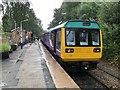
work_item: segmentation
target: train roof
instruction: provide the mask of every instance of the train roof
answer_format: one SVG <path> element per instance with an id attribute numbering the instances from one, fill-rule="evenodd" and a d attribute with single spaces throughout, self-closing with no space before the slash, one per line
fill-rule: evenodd
<path id="1" fill-rule="evenodd" d="M 61 28 L 64 28 L 62 27 L 67 28 L 89 28 L 96 29 L 100 29 L 100 27 L 98 23 L 94 21 L 83 21 L 77 20 L 74 20 L 65 22 L 64 23 L 59 25 L 55 27 L 50 29 L 49 31 L 54 30 Z"/>

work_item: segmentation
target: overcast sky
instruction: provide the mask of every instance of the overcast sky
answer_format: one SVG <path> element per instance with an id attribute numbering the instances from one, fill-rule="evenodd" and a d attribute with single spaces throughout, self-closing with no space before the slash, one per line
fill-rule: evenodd
<path id="1" fill-rule="evenodd" d="M 35 13 L 38 19 L 39 18 L 42 22 L 43 26 L 43 30 L 44 28 L 46 30 L 48 28 L 48 24 L 50 24 L 50 23 L 53 19 L 54 12 L 53 12 L 55 8 L 60 8 L 61 4 L 62 6 L 62 1 L 64 0 L 27 0 L 31 2 L 31 8 L 33 8 Z M 0 21 L 2 21 L 2 13 L 0 13 Z M 0 0 L 0 3 L 2 3 L 2 0 Z"/>
<path id="2" fill-rule="evenodd" d="M 50 22 L 51 22 L 53 18 L 54 12 L 53 12 L 55 8 L 59 8 L 62 4 L 62 1 L 64 0 L 30 0 L 31 2 L 31 8 L 33 8 L 38 19 L 39 18 L 41 21 L 42 19 L 43 29 L 47 30 L 46 29 L 48 28 L 48 24 L 50 24 Z"/>

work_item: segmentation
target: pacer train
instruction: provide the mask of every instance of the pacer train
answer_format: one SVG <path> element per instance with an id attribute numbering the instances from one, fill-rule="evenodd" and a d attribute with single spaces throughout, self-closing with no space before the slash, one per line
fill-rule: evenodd
<path id="1" fill-rule="evenodd" d="M 97 65 L 97 64 L 99 60 L 102 56 L 102 35 L 99 24 L 97 22 L 89 21 L 68 21 L 64 23 L 53 28 L 49 30 L 45 33 L 42 35 L 41 40 L 45 46 L 46 46 L 56 55 L 60 57 L 62 61 L 62 62 L 75 64 L 80 66 L 82 69 L 87 70 L 91 70 L 96 69 Z"/>

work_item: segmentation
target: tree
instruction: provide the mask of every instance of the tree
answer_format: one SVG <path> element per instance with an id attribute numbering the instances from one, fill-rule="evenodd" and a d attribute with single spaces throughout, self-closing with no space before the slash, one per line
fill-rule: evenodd
<path id="1" fill-rule="evenodd" d="M 54 10 L 54 19 L 53 19 L 51 23 L 50 21 L 50 26 L 47 28 L 51 28 L 56 26 L 68 20 L 72 20 L 74 18 L 73 15 L 74 7 L 75 7 L 80 4 L 77 2 L 72 3 L 68 2 L 63 2 L 60 8 Z M 72 12 L 72 13 L 71 14 L 71 12 Z"/>
<path id="2" fill-rule="evenodd" d="M 119 39 L 120 35 L 120 26 L 119 22 L 120 18 L 119 19 L 120 12 L 119 7 L 120 9 L 120 4 L 116 2 L 117 3 L 113 2 L 108 2 L 110 3 L 102 3 L 100 6 L 100 8 L 98 14 L 98 19 L 100 24 L 102 28 L 103 36 L 103 46 L 104 44 L 103 51 L 104 49 L 103 54 L 104 58 L 106 58 L 112 60 L 119 60 L 120 58 L 120 54 L 119 56 L 120 49 L 119 45 L 120 45 Z"/>
<path id="3" fill-rule="evenodd" d="M 2 19 L 3 23 L 3 31 L 7 31 L 10 32 L 12 28 L 13 29 L 14 29 L 16 24 L 16 27 L 20 27 L 21 22 L 22 22 L 22 28 L 28 31 L 32 31 L 33 32 L 37 35 L 39 31 L 40 33 L 42 30 L 42 25 L 39 24 L 41 24 L 41 20 L 37 19 L 36 14 L 35 16 L 34 10 L 30 8 L 30 3 L 28 2 L 12 2 L 8 3 L 10 4 L 6 3 L 7 6 L 6 11 Z M 29 20 L 25 22 L 23 22 L 21 21 L 25 21 L 23 20 Z"/>
<path id="4" fill-rule="evenodd" d="M 97 18 L 97 12 L 99 8 L 99 6 L 94 2 L 84 3 L 84 2 L 80 4 L 79 5 L 76 10 L 77 10 L 76 13 L 77 11 L 77 15 L 80 20 L 96 20 Z"/>

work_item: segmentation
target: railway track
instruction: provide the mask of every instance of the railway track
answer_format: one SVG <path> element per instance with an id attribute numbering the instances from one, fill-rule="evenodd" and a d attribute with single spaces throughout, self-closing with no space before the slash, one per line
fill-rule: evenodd
<path id="1" fill-rule="evenodd" d="M 79 86 L 82 90 L 91 90 L 89 89 L 94 90 L 109 90 L 109 88 L 107 87 L 102 83 L 92 76 L 87 72 L 75 72 L 77 73 L 73 72 L 75 73 L 68 72 L 68 73 L 71 77 Z"/>
<path id="2" fill-rule="evenodd" d="M 107 71 L 102 69 L 99 67 L 97 67 L 98 69 L 106 73 L 119 80 L 120 80 L 120 76 L 117 74 L 118 75 L 114 74 L 113 74 Z"/>
<path id="3" fill-rule="evenodd" d="M 94 76 L 94 73 L 79 71 L 78 72 L 76 67 L 76 70 L 74 67 L 73 70 L 69 70 L 71 69 L 64 66 L 66 65 L 61 64 L 61 62 L 59 62 L 58 57 L 52 53 L 51 52 L 52 55 L 56 60 L 64 69 L 69 75 L 76 83 L 82 90 L 91 90 L 89 89 L 94 90 L 111 90 L 111 86 L 110 86 L 107 84 L 106 84 L 100 80 L 100 77 L 99 79 L 95 77 L 97 76 L 95 76 L 96 74 Z M 72 71 L 74 72 L 71 72 Z"/>
<path id="4" fill-rule="evenodd" d="M 62 66 L 64 69 L 71 77 L 80 87 L 81 89 L 86 90 L 92 89 L 105 90 L 119 90 L 120 85 L 119 84 L 119 78 L 114 75 L 110 73 L 105 70 L 104 70 L 97 68 L 96 70 L 85 72 L 77 70 L 77 68 L 75 69 L 74 67 L 73 70 L 68 70 L 71 68 L 64 67 L 62 64 Z"/>
<path id="5" fill-rule="evenodd" d="M 70 66 L 69 68 L 65 67 L 65 65 L 62 65 L 58 60 L 57 60 L 59 64 L 61 64 L 61 65 L 64 69 L 69 75 L 77 84 L 82 90 L 87 90 L 91 89 L 94 90 L 92 89 L 97 90 L 110 90 L 117 87 L 117 85 L 112 85 L 115 83 L 111 84 L 113 83 L 108 83 L 109 81 L 107 83 L 107 79 L 105 82 L 105 79 L 103 78 L 101 78 L 103 73 L 100 72 L 98 76 L 95 74 L 90 72 L 93 72 L 91 71 L 88 72 L 77 70 L 77 68 L 74 68 L 70 70 Z M 107 74 L 105 77 L 107 78 Z M 103 79 L 104 79 L 104 81 L 102 80 Z"/>
<path id="6" fill-rule="evenodd" d="M 77 70 L 77 68 L 75 69 L 76 68 L 71 68 L 71 71 L 69 66 L 69 68 L 65 67 L 65 65 L 61 64 L 61 61 L 60 63 L 57 59 L 59 58 L 54 55 L 53 56 L 55 57 L 56 61 L 58 61 L 58 62 L 64 69 L 68 74 L 76 83 L 82 90 L 91 90 L 89 89 L 94 90 L 110 90 L 110 88 L 106 86 L 103 82 L 99 81 L 100 80 L 95 77 L 93 76 L 95 75 L 91 75 L 89 72 L 81 71 Z"/>
<path id="7" fill-rule="evenodd" d="M 104 85 L 110 89 L 120 90 L 118 88 L 120 87 L 119 83 L 119 79 L 115 76 L 113 74 L 109 73 L 104 70 L 98 68 L 95 70 L 90 72 L 89 70 L 89 74 L 95 78 L 102 83 L 104 83 Z"/>

